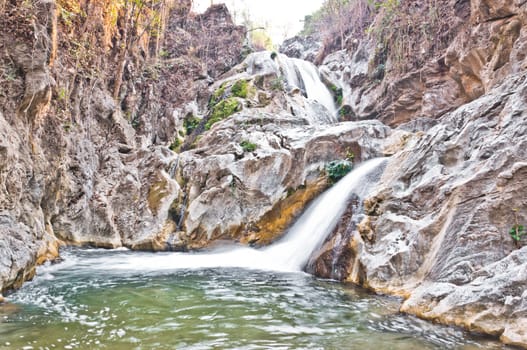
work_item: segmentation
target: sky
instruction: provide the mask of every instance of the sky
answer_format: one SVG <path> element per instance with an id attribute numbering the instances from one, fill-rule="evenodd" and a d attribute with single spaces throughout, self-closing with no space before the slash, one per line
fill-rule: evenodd
<path id="1" fill-rule="evenodd" d="M 262 26 L 266 26 L 267 31 L 272 38 L 275 45 L 280 44 L 283 39 L 293 36 L 301 30 L 303 26 L 302 21 L 306 15 L 310 14 L 317 10 L 322 4 L 324 0 L 211 0 L 194 0 L 194 12 L 204 12 L 213 1 L 214 4 L 225 3 L 228 7 L 235 21 L 240 25 L 243 21 L 243 13 L 248 13 L 252 21 Z"/>

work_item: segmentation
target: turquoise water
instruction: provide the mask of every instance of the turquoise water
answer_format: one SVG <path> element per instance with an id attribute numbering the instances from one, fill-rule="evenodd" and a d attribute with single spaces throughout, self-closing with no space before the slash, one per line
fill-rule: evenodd
<path id="1" fill-rule="evenodd" d="M 0 307 L 0 349 L 377 349 L 506 349 L 500 343 L 471 336 L 460 329 L 436 325 L 397 312 L 401 300 L 372 294 L 363 290 L 329 281 L 317 279 L 307 274 L 250 270 L 237 268 L 177 269 L 156 271 L 155 267 L 146 266 L 149 258 L 161 256 L 170 260 L 171 254 L 130 253 L 126 251 L 70 250 L 63 253 L 65 260 L 61 263 L 40 268 L 36 279 L 8 297 L 10 303 Z M 138 266 L 116 269 L 114 264 L 144 258 L 145 268 Z"/>

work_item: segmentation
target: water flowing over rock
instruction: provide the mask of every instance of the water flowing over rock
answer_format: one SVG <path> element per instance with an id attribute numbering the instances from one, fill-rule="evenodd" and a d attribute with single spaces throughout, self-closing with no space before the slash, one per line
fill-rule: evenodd
<path id="1" fill-rule="evenodd" d="M 137 250 L 187 250 L 207 247 L 220 239 L 260 247 L 279 240 L 312 201 L 329 187 L 325 167 L 331 161 L 353 161 L 356 165 L 373 158 L 390 156 L 379 184 L 367 199 L 345 193 L 348 203 L 338 224 L 307 263 L 307 270 L 320 276 L 359 284 L 379 292 L 405 297 L 401 310 L 425 318 L 501 337 L 503 342 L 527 348 L 527 236 L 515 242 L 509 232 L 527 222 L 527 75 L 527 1 L 451 0 L 398 2 L 400 14 L 393 23 L 421 41 L 376 42 L 375 25 L 382 25 L 388 10 L 380 8 L 362 40 L 340 37 L 342 50 L 327 55 L 319 68 L 307 61 L 272 52 L 252 53 L 241 63 L 245 28 L 235 25 L 225 5 L 215 5 L 202 15 L 190 13 L 191 0 L 156 3 L 156 7 L 134 17 L 134 34 L 127 26 L 132 19 L 121 1 L 113 11 L 98 2 L 68 2 L 60 5 L 52 1 L 3 2 L 0 6 L 0 242 L 0 293 L 19 286 L 35 274 L 35 265 L 57 257 L 60 245 L 87 245 L 106 248 L 125 247 Z M 300 38 L 285 42 L 283 52 L 308 60 L 328 48 Z M 433 22 L 413 21 L 411 14 L 426 10 Z M 389 45 L 403 47 L 402 55 L 389 54 Z M 250 260 L 254 250 L 244 246 L 242 258 Z M 437 25 L 435 38 L 421 24 Z M 303 254 L 294 271 L 308 259 Z M 192 264 L 203 264 L 195 254 Z"/>
<path id="2" fill-rule="evenodd" d="M 333 111 L 328 110 L 334 102 L 328 90 L 318 77 L 315 67 L 308 63 L 288 58 L 282 55 L 272 58 L 270 52 L 251 54 L 235 71 L 241 72 L 215 84 L 211 87 L 214 94 L 228 95 L 238 81 L 244 81 L 252 92 L 245 101 L 240 101 L 244 106 L 243 110 L 216 124 L 196 142 L 195 149 L 179 154 L 179 182 L 184 184 L 185 200 L 181 199 L 174 205 L 180 209 L 185 201 L 184 231 L 174 233 L 171 243 L 174 250 L 186 247 L 201 247 L 211 240 L 230 237 L 254 244 L 267 244 L 279 237 L 301 212 L 307 203 L 323 190 L 327 185 L 324 175 L 324 167 L 330 161 L 344 159 L 351 154 L 359 161 L 383 155 L 390 129 L 375 121 L 352 124 L 339 124 Z M 242 149 L 243 142 L 254 144 L 254 149 L 250 151 Z M 262 93 L 269 96 L 265 105 L 259 100 Z M 280 82 L 279 88 L 265 88 L 276 81 Z M 321 103 L 331 104 L 326 109 Z M 306 91 L 304 96 L 299 89 Z"/>
<path id="3" fill-rule="evenodd" d="M 164 36 L 164 51 L 155 46 L 161 38 L 140 26 L 148 26 L 138 12 L 135 25 L 143 32 L 140 39 L 123 38 L 127 13 L 116 2 L 112 12 L 101 3 L 68 2 L 59 12 L 56 1 L 28 1 L 22 6 L 13 2 L 1 5 L 0 66 L 3 92 L 0 97 L 0 291 L 18 286 L 33 275 L 35 265 L 57 257 L 59 244 L 86 244 L 102 247 L 130 246 L 146 249 L 164 249 L 165 245 L 151 238 L 165 235 L 169 206 L 179 194 L 179 184 L 168 175 L 176 157 L 164 144 L 175 134 L 172 110 L 192 98 L 209 85 L 210 77 L 219 75 L 238 63 L 245 28 L 234 25 L 225 6 L 215 6 L 202 16 L 189 13 L 191 1 L 179 0 L 170 3 L 157 4 L 160 31 L 165 25 L 180 36 Z M 122 86 L 117 97 L 112 96 L 120 52 L 130 44 L 124 61 Z M 161 51 L 163 57 L 153 66 L 148 62 Z M 141 13 L 148 21 L 152 20 L 150 13 Z M 199 41 L 206 34 L 206 47 Z M 162 78 L 151 79 L 161 72 L 165 74 Z M 112 14 L 120 18 L 109 19 Z M 201 50 L 198 55 L 191 50 Z"/>

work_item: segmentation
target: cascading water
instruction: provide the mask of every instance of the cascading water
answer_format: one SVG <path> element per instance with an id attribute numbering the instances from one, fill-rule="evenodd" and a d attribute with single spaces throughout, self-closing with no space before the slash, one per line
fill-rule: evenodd
<path id="1" fill-rule="evenodd" d="M 305 92 L 307 96 L 307 98 L 315 100 L 321 104 L 333 115 L 337 113 L 333 97 L 329 91 L 326 85 L 322 82 L 317 68 L 310 62 L 294 58 L 290 58 L 282 54 L 278 56 L 279 63 L 281 63 L 281 69 L 285 77 L 287 83 L 290 88 L 296 87 Z"/>
<path id="2" fill-rule="evenodd" d="M 264 249 L 257 249 L 240 246 L 224 246 L 208 252 L 190 253 L 172 253 L 143 256 L 139 255 L 131 256 L 124 260 L 110 259 L 94 264 L 94 268 L 121 270 L 134 270 L 143 271 L 151 269 L 156 270 L 197 269 L 220 267 L 236 267 L 252 269 L 279 271 L 301 271 L 312 253 L 324 240 L 335 226 L 344 211 L 348 199 L 353 193 L 363 198 L 377 180 L 385 162 L 385 158 L 378 158 L 366 162 L 362 164 L 314 201 L 280 241 Z"/>
<path id="3" fill-rule="evenodd" d="M 247 66 L 247 74 L 252 75 L 263 74 L 261 75 L 273 74 L 282 79 L 287 91 L 289 92 L 297 88 L 304 93 L 304 96 L 311 100 L 315 101 L 324 106 L 331 117 L 331 122 L 337 122 L 337 111 L 333 97 L 327 86 L 322 82 L 318 68 L 310 62 L 294 58 L 281 54 L 275 55 L 270 52 L 263 51 L 254 53 L 248 56 L 245 62 Z"/>
<path id="4" fill-rule="evenodd" d="M 362 199 L 367 195 L 372 185 L 378 181 L 386 160 L 382 158 L 378 158 L 366 162 L 345 177 L 318 198 L 305 212 L 290 229 L 284 239 L 262 252 L 272 261 L 280 261 L 284 269 L 291 270 L 299 270 L 303 268 L 312 252 L 321 244 L 334 228 L 345 210 L 347 202 L 352 194 L 356 194 Z"/>
<path id="5" fill-rule="evenodd" d="M 226 247 L 207 253 L 154 253 L 91 249 L 68 249 L 62 252 L 64 260 L 58 264 L 41 266 L 36 278 L 8 297 L 8 304 L 0 304 L 0 349 L 181 349 L 309 349 L 342 348 L 391 350 L 482 349 L 502 349 L 501 345 L 471 338 L 460 330 L 443 327 L 405 316 L 399 312 L 400 303 L 397 299 L 379 296 L 346 286 L 316 279 L 306 274 L 298 273 L 311 253 L 332 229 L 352 192 L 363 198 L 383 170 L 383 159 L 377 159 L 365 163 L 339 182 L 315 201 L 292 228 L 283 240 L 265 249 Z"/>

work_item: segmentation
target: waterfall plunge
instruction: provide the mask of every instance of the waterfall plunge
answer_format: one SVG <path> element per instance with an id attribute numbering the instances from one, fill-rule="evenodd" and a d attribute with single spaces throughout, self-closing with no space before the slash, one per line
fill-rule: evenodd
<path id="1" fill-rule="evenodd" d="M 333 122 L 336 122 L 337 110 L 333 97 L 327 86 L 321 81 L 318 69 L 315 65 L 310 62 L 286 56 L 282 54 L 274 55 L 267 51 L 263 51 L 250 54 L 247 58 L 244 63 L 247 67 L 247 74 L 251 76 L 259 74 L 265 75 L 270 74 L 274 74 L 282 79 L 285 84 L 286 89 L 289 93 L 297 87 L 309 99 L 317 102 L 325 108 L 334 119 Z"/>
<path id="2" fill-rule="evenodd" d="M 124 272 L 135 271 L 148 271 L 213 268 L 220 267 L 233 267 L 262 270 L 283 271 L 293 272 L 302 270 L 315 249 L 319 247 L 334 228 L 345 209 L 348 200 L 353 193 L 357 194 L 361 199 L 365 197 L 373 185 L 377 182 L 385 163 L 384 157 L 365 162 L 358 167 L 315 200 L 288 231 L 282 239 L 270 246 L 262 249 L 258 249 L 242 246 L 228 246 L 220 247 L 208 252 L 186 253 L 131 254 L 120 258 L 116 256 L 106 257 L 102 254 L 94 261 L 80 263 L 88 263 L 94 268 L 120 270 Z"/>
<path id="3" fill-rule="evenodd" d="M 305 92 L 307 96 L 307 98 L 315 100 L 324 106 L 332 115 L 336 115 L 337 111 L 333 97 L 325 84 L 321 81 L 319 72 L 316 66 L 307 61 L 294 58 L 290 58 L 281 54 L 278 57 L 286 81 L 290 88 L 296 87 Z"/>

